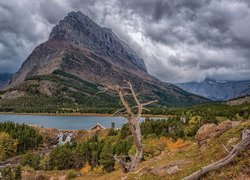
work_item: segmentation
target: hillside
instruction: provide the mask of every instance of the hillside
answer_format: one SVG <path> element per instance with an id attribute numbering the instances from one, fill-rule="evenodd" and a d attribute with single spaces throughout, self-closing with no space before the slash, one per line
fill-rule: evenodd
<path id="1" fill-rule="evenodd" d="M 104 107 L 108 108 L 120 106 L 115 96 L 107 93 L 97 94 L 106 84 L 122 84 L 124 80 L 128 80 L 132 82 L 134 87 L 144 99 L 150 100 L 155 99 L 159 100 L 158 106 L 168 106 L 175 107 L 186 106 L 208 102 L 208 99 L 195 95 L 186 92 L 174 85 L 162 82 L 148 73 L 144 62 L 126 43 L 121 40 L 109 29 L 98 25 L 87 16 L 79 12 L 71 12 L 54 27 L 49 37 L 48 41 L 37 46 L 18 71 L 13 76 L 7 90 L 1 92 L 2 96 L 0 103 L 1 110 L 28 111 L 32 111 L 37 108 L 38 111 L 59 110 L 62 108 Z M 49 106 L 45 103 L 49 101 Z"/>
<path id="2" fill-rule="evenodd" d="M 159 180 L 170 179 L 182 179 L 205 166 L 217 161 L 228 155 L 227 150 L 231 151 L 234 145 L 240 141 L 241 137 L 241 132 L 246 128 L 250 129 L 250 120 L 246 120 L 241 123 L 239 122 L 215 137 L 211 137 L 205 140 L 207 145 L 202 145 L 200 141 L 194 138 L 188 139 L 177 138 L 176 140 L 170 139 L 171 135 L 163 136 L 165 135 L 156 136 L 156 134 L 152 134 L 143 139 L 144 153 L 144 158 L 139 166 L 138 171 L 126 174 L 122 173 L 119 165 L 112 164 L 112 158 L 105 156 L 107 158 L 105 163 L 111 163 L 114 168 L 111 172 L 103 171 L 104 166 L 99 165 L 91 169 L 90 165 L 88 164 L 77 170 L 54 170 L 46 171 L 42 170 L 36 171 L 23 168 L 25 172 L 24 175 L 25 178 L 39 177 L 48 178 L 60 178 L 72 176 L 76 179 L 93 179 L 104 180 L 108 179 L 112 180 L 121 179 L 126 176 L 128 180 L 137 179 L 145 180 L 143 179 L 155 179 Z M 250 161 L 249 154 L 249 149 L 247 149 L 235 158 L 234 156 L 234 161 L 228 165 L 206 174 L 201 178 L 208 179 L 249 179 L 249 165 Z M 109 144 L 109 147 L 117 148 L 115 143 L 116 141 L 120 142 L 121 146 L 126 149 L 128 145 L 126 140 L 119 141 L 120 133 L 111 136 L 107 135 L 107 132 L 97 132 L 99 138 Z M 65 146 L 57 148 L 52 155 L 60 156 L 60 153 L 68 153 L 69 156 L 74 153 L 72 150 L 75 146 Z M 80 147 L 85 147 L 86 143 L 86 137 Z M 66 161 L 67 160 L 67 156 L 63 156 L 61 162 Z M 88 133 L 85 132 L 85 136 L 89 136 Z M 132 152 L 133 146 L 128 152 Z M 97 140 L 96 145 L 101 142 Z M 71 153 L 66 151 L 71 149 Z"/>
<path id="3" fill-rule="evenodd" d="M 186 91 L 192 93 L 214 100 L 227 100 L 243 96 L 250 94 L 250 80 L 248 81 L 219 81 L 212 79 L 208 78 L 201 82 L 199 82 L 181 83 L 176 85 Z"/>
<path id="4" fill-rule="evenodd" d="M 230 106 L 238 106 L 244 104 L 250 103 L 250 96 L 243 96 L 243 97 L 232 99 L 224 103 Z"/>

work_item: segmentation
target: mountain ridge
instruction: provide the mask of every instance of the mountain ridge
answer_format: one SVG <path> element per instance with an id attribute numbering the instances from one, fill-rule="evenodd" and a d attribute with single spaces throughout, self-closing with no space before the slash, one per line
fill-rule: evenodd
<path id="1" fill-rule="evenodd" d="M 13 97 L 19 98 L 25 96 L 31 97 L 45 95 L 49 102 L 52 97 L 59 107 L 61 102 L 65 98 L 69 104 L 76 106 L 90 104 L 94 107 L 97 99 L 104 104 L 107 99 L 109 102 L 113 95 L 106 94 L 104 100 L 100 95 L 96 95 L 95 92 L 102 89 L 105 84 L 121 84 L 125 80 L 131 81 L 136 91 L 140 92 L 144 100 L 149 100 L 158 99 L 160 105 L 173 106 L 181 106 L 192 105 L 201 103 L 210 102 L 208 99 L 195 95 L 186 92 L 174 85 L 162 82 L 148 73 L 143 60 L 125 43 L 118 38 L 110 29 L 101 27 L 80 12 L 71 12 L 53 28 L 47 41 L 37 46 L 34 50 L 22 65 L 18 72 L 13 75 L 10 83 L 5 92 L 4 91 L 2 97 L 8 104 L 8 98 Z M 89 85 L 91 88 L 87 87 L 84 83 Z"/>
<path id="2" fill-rule="evenodd" d="M 228 100 L 236 98 L 250 94 L 250 80 L 235 81 L 217 80 L 209 78 L 206 78 L 204 81 L 200 82 L 194 82 L 182 83 L 176 84 L 176 85 L 184 90 L 213 100 L 217 100 L 221 101 Z"/>

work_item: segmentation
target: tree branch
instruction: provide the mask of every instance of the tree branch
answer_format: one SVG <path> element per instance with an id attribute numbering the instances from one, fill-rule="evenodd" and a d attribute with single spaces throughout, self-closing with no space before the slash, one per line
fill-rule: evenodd
<path id="1" fill-rule="evenodd" d="M 156 103 L 159 101 L 157 100 L 153 100 L 155 101 L 146 102 L 148 103 L 143 103 L 142 106 L 146 106 L 151 104 Z"/>
<path id="2" fill-rule="evenodd" d="M 194 180 L 198 179 L 203 175 L 209 172 L 217 169 L 227 165 L 232 162 L 235 157 L 239 155 L 241 151 L 247 149 L 250 144 L 250 130 L 244 129 L 242 133 L 242 140 L 234 146 L 230 153 L 225 157 L 218 161 L 206 166 L 201 168 L 200 170 L 195 172 L 187 177 L 186 177 L 182 180 Z"/>

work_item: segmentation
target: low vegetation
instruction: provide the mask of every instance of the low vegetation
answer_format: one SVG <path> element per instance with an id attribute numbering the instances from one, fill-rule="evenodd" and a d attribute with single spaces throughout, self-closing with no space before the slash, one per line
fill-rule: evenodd
<path id="1" fill-rule="evenodd" d="M 16 154 L 25 152 L 25 151 L 37 148 L 38 146 L 42 144 L 43 140 L 41 135 L 33 128 L 27 125 L 23 124 L 18 124 L 11 122 L 2 122 L 4 123 L 0 123 L 0 134 L 1 134 L 0 138 L 0 142 L 5 144 L 3 144 L 5 148 L 4 148 L 0 150 L 8 152 L 8 154 L 6 158 Z"/>
<path id="2" fill-rule="evenodd" d="M 148 119 L 141 123 L 143 138 L 142 142 L 144 151 L 143 155 L 142 162 L 137 173 L 129 173 L 127 178 L 132 179 L 140 177 L 139 179 L 176 179 L 187 176 L 201 167 L 207 165 L 213 161 L 218 160 L 227 155 L 227 153 L 222 145 L 223 143 L 229 151 L 233 144 L 229 143 L 232 139 L 239 138 L 234 143 L 239 141 L 243 128 L 250 128 L 249 120 L 244 122 L 240 125 L 224 133 L 218 138 L 211 139 L 209 142 L 209 150 L 204 151 L 200 151 L 198 146 L 193 137 L 195 137 L 187 131 L 188 127 L 193 125 L 191 120 L 184 122 L 178 118 L 167 119 Z M 26 153 L 22 158 L 20 162 L 23 170 L 28 169 L 33 169 L 33 174 L 38 170 L 43 171 L 45 175 L 60 170 L 61 173 L 65 172 L 71 179 L 83 175 L 88 179 L 94 179 L 97 177 L 100 179 L 116 179 L 121 177 L 121 173 L 115 161 L 112 157 L 114 154 L 121 155 L 132 155 L 136 152 L 131 135 L 126 124 L 119 130 L 115 130 L 114 125 L 105 135 L 99 136 L 99 133 L 86 140 L 82 140 L 74 143 L 56 147 L 48 154 Z M 214 173 L 208 173 L 206 177 L 222 177 L 229 178 L 237 177 L 240 173 L 244 174 L 249 164 L 249 152 L 247 151 L 237 157 L 233 164 L 225 167 L 228 171 L 220 169 Z M 166 174 L 163 175 L 155 174 L 155 169 L 172 163 L 177 163 L 182 171 L 170 175 Z M 11 169 L 6 168 L 2 170 L 6 176 L 13 177 L 17 174 L 19 170 L 15 168 Z M 2 132 L 3 136 L 9 141 L 12 146 L 17 144 L 18 140 L 13 138 L 5 132 Z M 202 126 L 199 122 L 197 126 Z M 14 155 L 12 153 L 9 157 Z"/>

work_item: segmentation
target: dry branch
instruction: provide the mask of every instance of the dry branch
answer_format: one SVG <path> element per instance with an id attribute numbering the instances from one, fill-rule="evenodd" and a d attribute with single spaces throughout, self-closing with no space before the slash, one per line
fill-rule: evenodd
<path id="1" fill-rule="evenodd" d="M 114 156 L 114 158 L 122 167 L 123 172 L 126 173 L 132 171 L 136 171 L 139 163 L 142 159 L 143 149 L 141 141 L 142 139 L 141 131 L 139 121 L 142 115 L 143 110 L 148 110 L 148 109 L 144 107 L 146 106 L 154 103 L 158 101 L 152 101 L 144 103 L 141 103 L 139 99 L 138 98 L 138 94 L 136 94 L 132 85 L 129 81 L 125 81 L 126 86 L 122 87 L 118 85 L 107 85 L 104 91 L 112 91 L 118 94 L 120 100 L 124 108 L 120 109 L 113 114 L 116 114 L 123 111 L 126 113 L 127 122 L 128 124 L 133 137 L 134 144 L 136 148 L 136 152 L 134 156 L 130 156 L 130 161 L 128 162 L 122 157 L 120 157 Z M 136 106 L 131 107 L 126 98 L 124 97 L 128 95 L 131 95 L 133 99 L 136 104 Z M 132 109 L 137 109 L 136 113 L 133 112 Z"/>
<path id="2" fill-rule="evenodd" d="M 230 153 L 227 156 L 216 162 L 202 168 L 201 169 L 201 170 L 195 172 L 187 177 L 184 178 L 184 180 L 194 180 L 198 179 L 203 175 L 209 172 L 217 169 L 227 165 L 233 161 L 234 157 L 238 156 L 239 155 L 241 151 L 248 149 L 250 145 L 250 130 L 244 129 L 242 133 L 242 140 L 234 146 Z"/>

